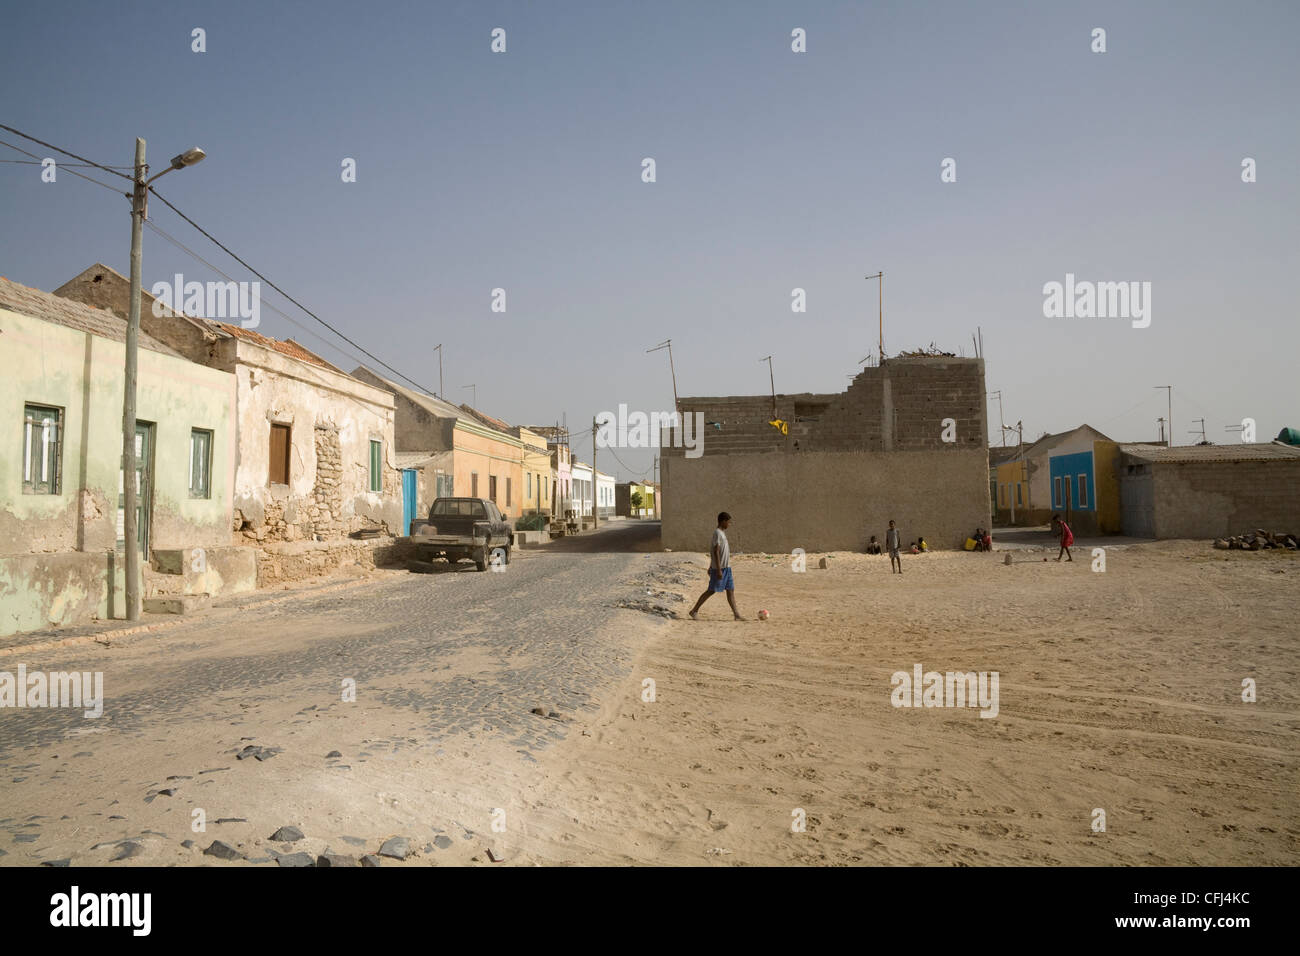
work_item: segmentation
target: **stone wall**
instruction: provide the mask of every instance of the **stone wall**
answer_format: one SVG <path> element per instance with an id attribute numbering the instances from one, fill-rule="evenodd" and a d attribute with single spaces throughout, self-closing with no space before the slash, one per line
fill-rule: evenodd
<path id="1" fill-rule="evenodd" d="M 276 542 L 265 544 L 259 553 L 257 564 L 257 588 L 265 588 L 300 581 L 331 573 L 345 567 L 357 566 L 366 569 L 378 567 L 398 567 L 416 556 L 408 538 L 381 538 L 364 540 Z"/>

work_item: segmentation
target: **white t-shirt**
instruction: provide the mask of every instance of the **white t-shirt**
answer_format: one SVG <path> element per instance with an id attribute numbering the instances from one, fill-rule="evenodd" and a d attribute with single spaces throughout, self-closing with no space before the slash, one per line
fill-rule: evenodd
<path id="1" fill-rule="evenodd" d="M 721 528 L 715 528 L 712 536 L 710 548 L 710 568 L 720 571 L 729 567 L 729 544 L 725 534 Z M 715 547 L 718 552 L 715 557 Z"/>

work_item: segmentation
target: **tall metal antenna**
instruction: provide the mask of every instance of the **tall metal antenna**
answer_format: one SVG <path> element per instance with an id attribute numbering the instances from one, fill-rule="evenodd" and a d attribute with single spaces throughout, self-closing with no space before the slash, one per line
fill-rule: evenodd
<path id="1" fill-rule="evenodd" d="M 882 363 L 884 358 L 883 343 L 883 270 L 875 274 L 863 277 L 867 279 L 879 279 L 879 296 L 878 300 L 879 320 L 879 356 Z"/>
<path id="2" fill-rule="evenodd" d="M 771 387 L 772 403 L 772 414 L 774 419 L 777 418 L 777 405 L 774 386 L 774 377 L 772 363 L 772 355 L 757 360 L 760 362 L 766 361 L 769 365 L 769 371 Z"/>
<path id="3" fill-rule="evenodd" d="M 675 375 L 675 367 L 673 361 L 671 346 L 671 338 L 653 348 L 645 350 L 648 353 L 666 348 L 668 351 L 670 362 L 670 370 L 672 374 L 673 389 L 674 395 L 674 410 L 676 413 L 679 409 L 677 390 Z"/>

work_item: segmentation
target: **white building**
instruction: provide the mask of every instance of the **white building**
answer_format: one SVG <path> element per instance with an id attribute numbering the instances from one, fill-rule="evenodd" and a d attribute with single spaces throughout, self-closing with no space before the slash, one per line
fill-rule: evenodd
<path id="1" fill-rule="evenodd" d="M 607 475 L 597 470 L 595 474 L 595 494 L 599 518 L 604 519 L 612 517 L 615 513 L 615 476 Z"/>
<path id="2" fill-rule="evenodd" d="M 574 458 L 571 465 L 571 489 L 572 507 L 578 516 L 592 516 L 594 490 L 593 485 L 593 471 L 591 466 Z"/>

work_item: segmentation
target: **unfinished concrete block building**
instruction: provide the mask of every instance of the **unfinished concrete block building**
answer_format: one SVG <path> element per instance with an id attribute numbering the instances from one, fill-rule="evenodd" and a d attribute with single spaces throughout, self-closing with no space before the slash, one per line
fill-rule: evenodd
<path id="1" fill-rule="evenodd" d="M 920 535 L 934 548 L 958 548 L 977 526 L 988 527 L 990 514 L 984 363 L 982 358 L 919 356 L 886 359 L 882 365 L 863 369 L 843 393 L 680 398 L 680 413 L 702 423 L 700 456 L 687 458 L 681 441 L 662 438 L 662 481 L 666 494 L 661 538 L 666 549 L 705 550 L 718 512 L 727 510 L 734 518 L 729 536 L 734 550 L 775 552 L 861 550 L 873 533 L 882 543 L 889 519 L 896 520 L 905 544 Z"/>

